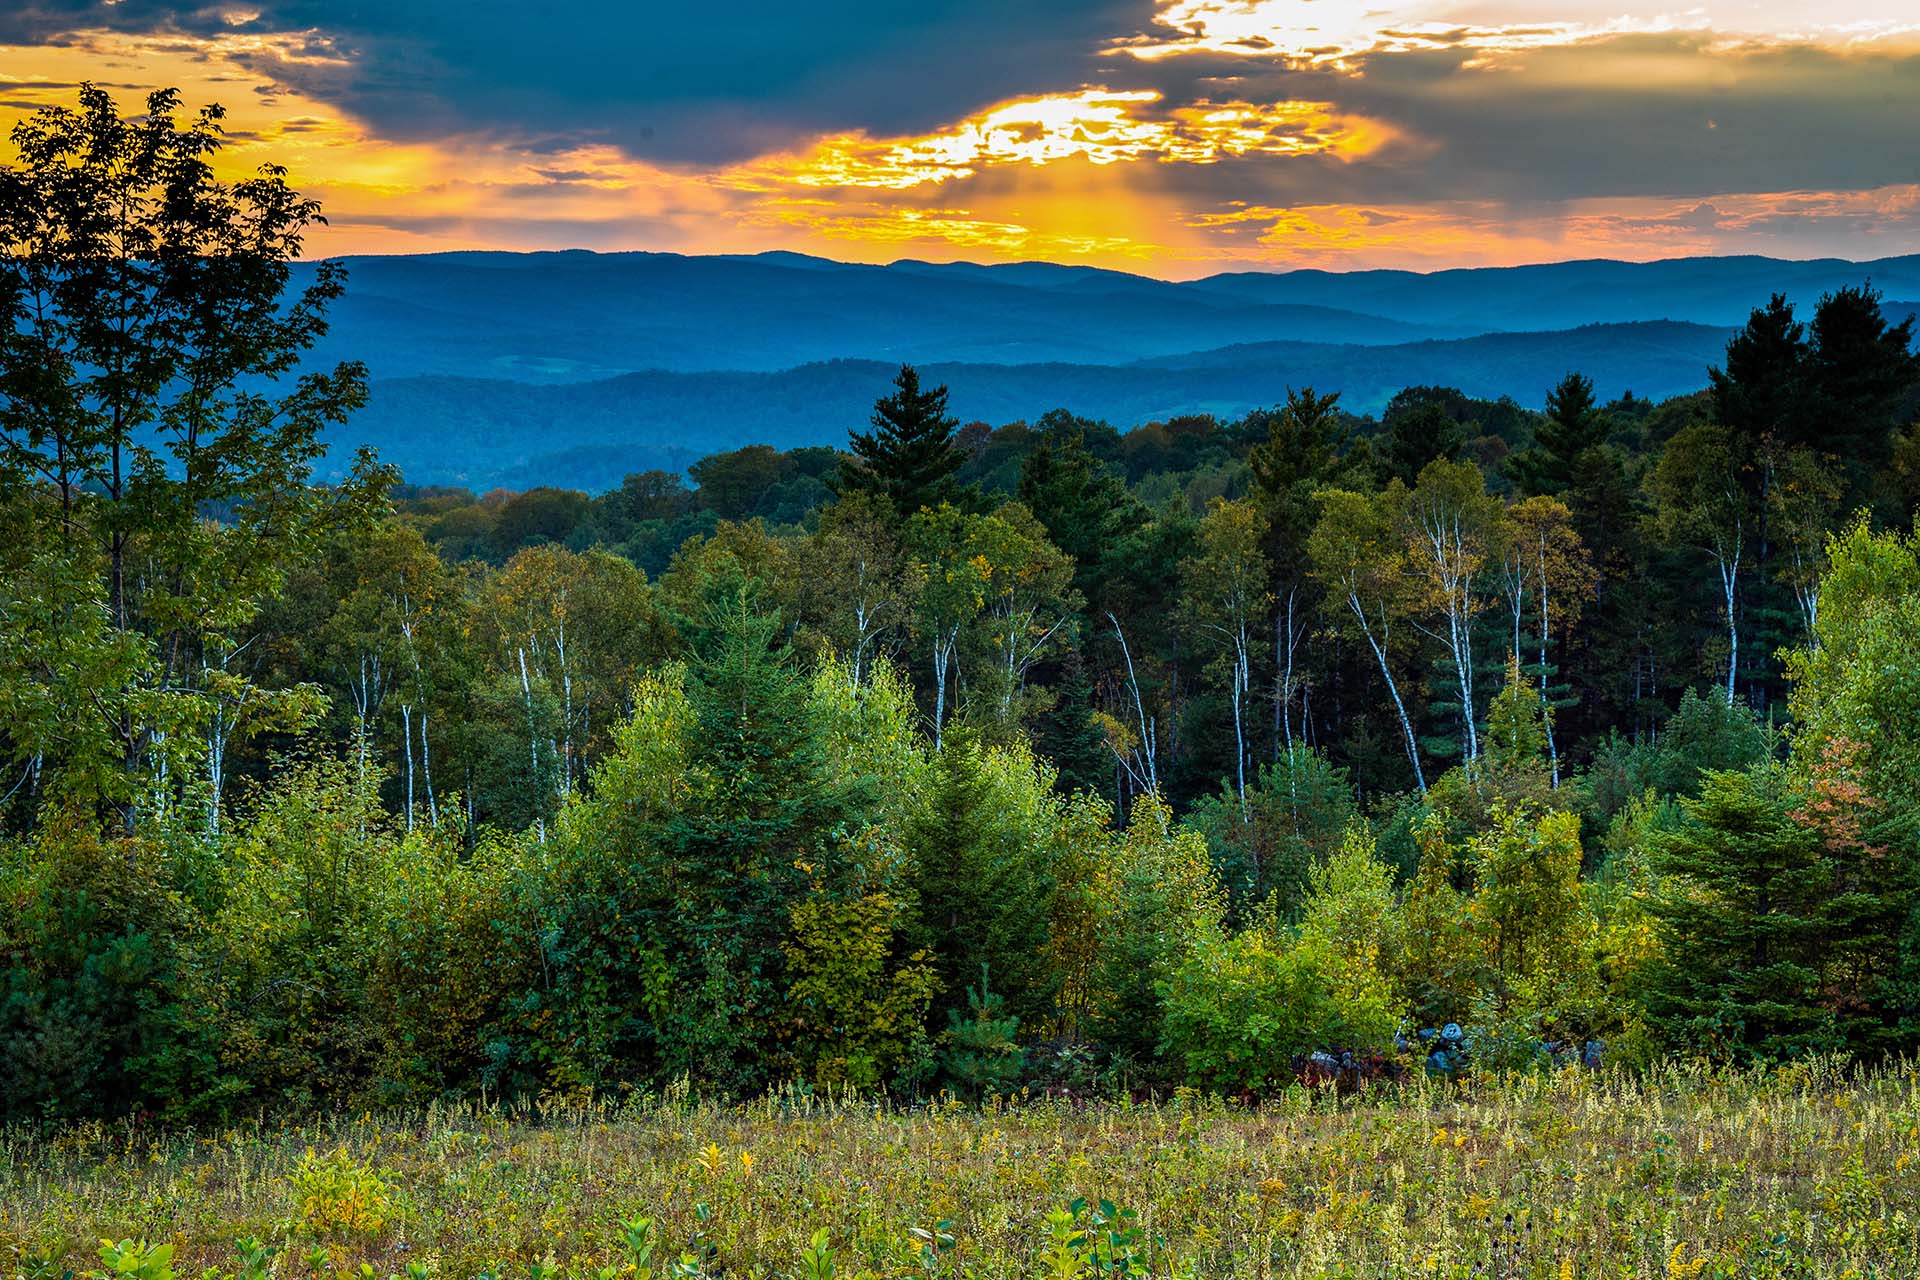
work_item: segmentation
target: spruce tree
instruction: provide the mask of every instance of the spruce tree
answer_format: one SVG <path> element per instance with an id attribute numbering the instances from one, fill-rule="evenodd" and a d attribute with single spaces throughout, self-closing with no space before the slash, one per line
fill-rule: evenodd
<path id="1" fill-rule="evenodd" d="M 1685 822 L 1657 839 L 1654 867 L 1677 882 L 1651 905 L 1664 945 L 1664 959 L 1647 976 L 1644 1000 L 1650 1022 L 1677 1046 L 1743 1058 L 1782 1059 L 1817 1051 L 1882 1052 L 1898 1039 L 1900 1014 L 1890 971 L 1912 898 L 1895 859 L 1860 838 L 1857 806 L 1850 815 L 1835 812 L 1835 787 L 1794 785 L 1785 769 L 1769 763 L 1744 772 L 1708 773 L 1698 798 L 1685 803 Z"/>
<path id="2" fill-rule="evenodd" d="M 954 476 L 964 460 L 953 439 L 958 423 L 948 412 L 948 390 L 944 385 L 923 391 L 917 370 L 904 363 L 894 381 L 895 392 L 876 401 L 871 419 L 872 431 L 850 433 L 850 446 L 858 462 L 841 468 L 835 484 L 840 494 L 867 493 L 886 501 L 900 520 L 947 502 L 957 502 L 961 492 Z"/>
<path id="3" fill-rule="evenodd" d="M 1121 555 L 1130 536 L 1147 523 L 1149 513 L 1127 489 L 1123 479 L 1088 449 L 1081 428 L 1050 430 L 1041 435 L 1039 445 L 1022 461 L 1018 492 L 1019 499 L 1040 521 L 1051 542 L 1074 559 L 1074 584 L 1095 617 L 1112 605 L 1114 579 L 1126 571 Z"/>
<path id="4" fill-rule="evenodd" d="M 666 1068 L 731 1088 L 758 1088 L 767 1077 L 763 1045 L 773 1031 L 787 988 L 782 948 L 794 907 L 814 884 L 844 884 L 842 838 L 856 816 L 854 797 L 832 777 L 823 733 L 808 704 L 808 687 L 781 635 L 779 615 L 755 612 L 740 594 L 721 606 L 690 668 L 687 693 L 694 726 L 688 770 L 694 786 L 685 806 L 647 840 L 645 877 L 660 895 L 648 921 L 671 977 L 671 994 L 661 1001 L 663 1024 L 656 1029 Z"/>
<path id="5" fill-rule="evenodd" d="M 1020 826 L 1004 819 L 1008 798 L 1001 794 L 987 750 L 968 732 L 951 732 L 937 757 L 922 802 L 907 824 L 908 872 L 919 906 L 919 921 L 910 942 L 933 953 L 941 988 L 934 1011 L 964 1009 L 967 983 L 987 965 L 997 976 L 1011 1012 L 1031 1021 L 1050 1011 L 1053 997 L 1042 952 L 1047 936 L 1053 881 L 1043 864 L 1047 851 L 1033 846 Z"/>
<path id="6" fill-rule="evenodd" d="M 1576 481 L 1580 456 L 1587 450 L 1603 444 L 1609 430 L 1608 418 L 1597 404 L 1591 379 L 1577 372 L 1568 373 L 1549 393 L 1543 418 L 1536 425 L 1534 446 L 1513 456 L 1508 463 L 1509 473 L 1526 494 L 1562 495 Z"/>

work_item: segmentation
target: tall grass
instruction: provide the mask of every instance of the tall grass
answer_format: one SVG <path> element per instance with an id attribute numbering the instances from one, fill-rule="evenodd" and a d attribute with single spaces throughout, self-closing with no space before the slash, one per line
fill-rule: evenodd
<path id="1" fill-rule="evenodd" d="M 1853 1077 L 1814 1063 L 1763 1074 L 1676 1069 L 1648 1077 L 1574 1071 L 1464 1087 L 1420 1079 L 1347 1097 L 1301 1090 L 1254 1108 L 1185 1094 L 1161 1103 L 1022 1101 L 973 1109 L 950 1103 L 915 1109 L 789 1093 L 731 1107 L 675 1096 L 605 1103 L 368 1113 L 218 1132 L 159 1132 L 135 1123 L 0 1134 L 0 1264 L 35 1278 L 94 1268 L 101 1238 L 173 1243 L 179 1275 L 234 1266 L 233 1240 L 253 1236 L 278 1246 L 278 1276 L 406 1273 L 449 1277 L 635 1274 L 620 1224 L 650 1217 L 663 1277 L 683 1254 L 702 1275 L 799 1276 L 829 1275 L 1096 1275 L 1101 1264 L 1205 1276 L 1892 1277 L 1920 1274 L 1920 1073 L 1907 1064 Z M 1059 1207 L 1084 1199 L 1080 1235 L 1105 1201 L 1137 1215 L 1135 1263 L 1062 1262 Z"/>

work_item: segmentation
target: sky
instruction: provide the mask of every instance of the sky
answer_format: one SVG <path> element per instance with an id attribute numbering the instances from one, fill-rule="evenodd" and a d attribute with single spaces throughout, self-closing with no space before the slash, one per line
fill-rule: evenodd
<path id="1" fill-rule="evenodd" d="M 1732 253 L 1863 259 L 1920 252 L 1920 6 L 1911 0 L 1715 0 L 1682 9 L 1638 0 L 974 0 L 744 0 L 710 5 L 600 0 L 270 0 L 198 4 L 148 0 L 4 0 L 0 5 L 0 124 L 99 83 L 133 113 L 153 87 L 178 86 L 189 104 L 227 107 L 227 173 L 283 162 L 330 219 L 308 244 L 313 254 L 576 248 L 714 253 L 791 250 L 851 261 L 1050 259 L 1183 278 L 1239 269 L 1441 268 L 1603 257 L 1638 259 Z"/>

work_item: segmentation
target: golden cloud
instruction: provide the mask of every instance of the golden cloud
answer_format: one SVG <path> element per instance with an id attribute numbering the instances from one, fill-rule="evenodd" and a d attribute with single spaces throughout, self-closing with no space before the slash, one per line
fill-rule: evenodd
<path id="1" fill-rule="evenodd" d="M 728 183 L 751 191 L 784 187 L 905 189 L 971 177 L 984 168 L 1013 165 L 1042 166 L 1073 158 L 1099 166 L 1134 161 L 1207 165 L 1231 157 L 1328 155 L 1345 160 L 1371 154 L 1397 135 L 1384 123 L 1341 112 L 1326 102 L 1202 102 L 1159 112 L 1160 92 L 1095 89 L 1009 101 L 937 132 L 921 137 L 875 139 L 859 133 L 828 136 L 799 152 L 754 162 L 727 176 Z"/>
<path id="2" fill-rule="evenodd" d="M 1646 3 L 1574 0 L 1554 6 L 1563 17 L 1540 21 L 1535 5 L 1500 0 L 1469 5 L 1438 0 L 1162 0 L 1151 32 L 1114 41 L 1106 52 L 1151 61 L 1191 54 L 1230 55 L 1265 59 L 1296 67 L 1358 72 L 1369 55 L 1457 50 L 1470 54 L 1467 66 L 1493 66 L 1506 56 L 1633 35 L 1702 32 L 1729 46 L 1799 43 L 1844 49 L 1903 43 L 1920 33 L 1920 23 L 1890 7 L 1866 0 L 1869 15 L 1825 23 L 1808 23 L 1801 0 L 1747 0 L 1743 3 L 1698 4 L 1679 10 Z"/>
<path id="3" fill-rule="evenodd" d="M 73 101 L 72 85 L 87 78 L 109 85 L 132 111 L 144 86 L 178 85 L 191 105 L 220 100 L 233 108 L 220 169 L 235 177 L 271 160 L 289 166 L 296 186 L 322 200 L 332 225 L 314 230 L 312 253 L 393 252 L 469 248 L 676 248 L 703 253 L 805 248 L 855 260 L 886 260 L 911 244 L 931 256 L 1060 259 L 1191 275 L 1229 265 L 1430 267 L 1600 256 L 1743 252 L 1866 254 L 1908 252 L 1920 230 L 1920 187 L 1909 184 L 1850 191 L 1688 194 L 1682 174 L 1671 198 L 1540 201 L 1521 207 L 1489 200 L 1285 205 L 1256 174 L 1235 168 L 1201 179 L 1200 169 L 1242 159 L 1416 163 L 1438 144 L 1321 100 L 1252 102 L 1253 91 L 1208 85 L 1217 100 L 1170 100 L 1154 90 L 1098 87 L 1007 100 L 920 135 L 830 134 L 788 152 L 706 169 L 654 165 L 606 142 L 560 148 L 477 134 L 395 143 L 332 103 L 277 82 L 277 64 L 342 65 L 345 57 L 323 38 L 234 32 L 197 40 L 86 32 L 57 47 L 1 48 L 0 111 Z M 1288 5 L 1180 0 L 1163 8 L 1167 37 L 1273 50 L 1276 21 L 1292 21 L 1304 56 L 1331 59 L 1343 48 L 1377 47 L 1386 19 L 1341 0 L 1298 0 Z M 1506 24 L 1496 1 L 1474 28 L 1392 27 L 1387 38 L 1404 42 L 1543 44 L 1582 39 L 1605 23 Z M 1619 59 L 1559 59 L 1536 75 L 1620 75 Z M 1694 73 L 1632 63 L 1636 84 Z M 1248 203 L 1215 206 L 1211 192 L 1248 195 Z M 1866 41 L 1884 23 L 1846 37 Z"/>

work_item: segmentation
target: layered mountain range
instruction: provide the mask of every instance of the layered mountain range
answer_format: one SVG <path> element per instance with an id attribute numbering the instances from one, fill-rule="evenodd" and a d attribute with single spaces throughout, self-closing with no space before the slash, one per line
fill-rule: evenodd
<path id="1" fill-rule="evenodd" d="M 1290 385 L 1340 390 L 1353 412 L 1376 412 L 1404 385 L 1442 384 L 1535 407 L 1565 371 L 1587 372 L 1605 399 L 1630 391 L 1653 399 L 1697 389 L 1747 311 L 1778 291 L 1804 308 L 1838 286 L 1872 282 L 1894 320 L 1919 310 L 1920 255 L 1861 263 L 1747 257 L 1578 262 L 1436 272 L 1234 272 L 1184 282 L 1051 263 L 857 265 L 787 253 L 746 256 L 484 252 L 347 259 L 350 286 L 316 359 L 363 359 L 373 375 L 372 402 L 335 436 L 334 466 L 357 444 L 371 444 L 416 483 L 605 488 L 630 470 L 682 467 L 704 454 L 757 442 L 785 446 L 842 443 L 903 361 L 950 387 L 957 416 L 999 424 L 1061 407 L 1123 427 L 1195 412 L 1229 416 L 1281 399 Z"/>

